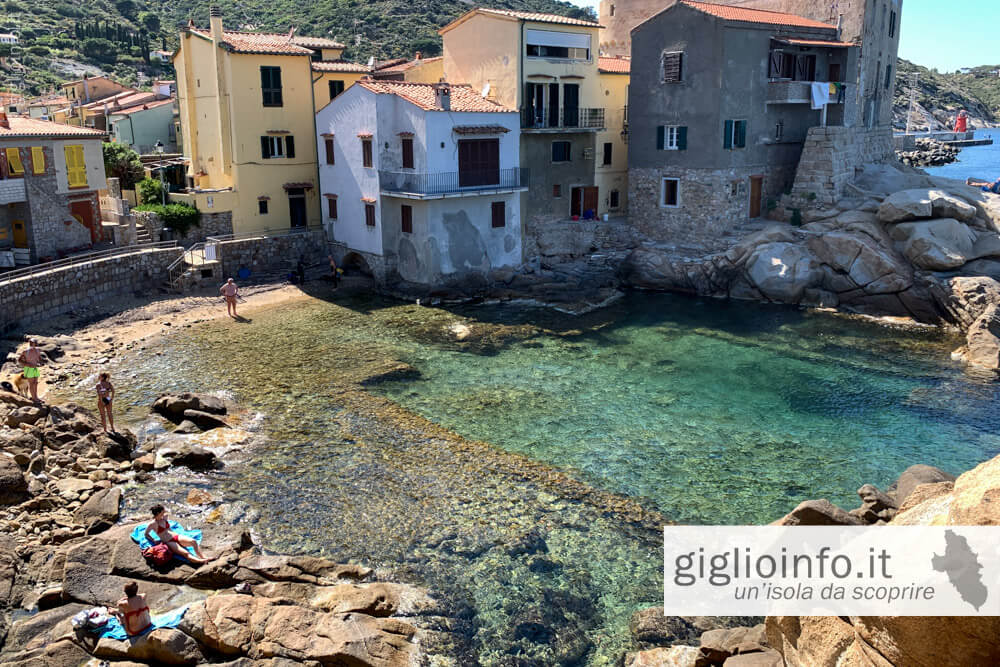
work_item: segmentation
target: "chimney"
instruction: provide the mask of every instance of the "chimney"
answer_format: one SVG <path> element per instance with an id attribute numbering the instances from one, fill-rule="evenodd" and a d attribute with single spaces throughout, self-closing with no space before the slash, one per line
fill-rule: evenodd
<path id="1" fill-rule="evenodd" d="M 221 9 L 217 6 L 214 5 L 210 7 L 210 30 L 213 40 L 217 45 L 223 43 L 223 31 L 222 14 Z"/>
<path id="2" fill-rule="evenodd" d="M 0 128 L 10 129 L 10 125 L 9 121 L 5 112 L 0 111 Z"/>
<path id="3" fill-rule="evenodd" d="M 413 59 L 418 61 L 422 59 L 422 52 L 420 51 L 416 51 Z"/>
<path id="4" fill-rule="evenodd" d="M 450 85 L 443 81 L 433 85 L 436 104 L 439 108 L 445 111 L 450 111 L 451 107 L 450 98 Z"/>

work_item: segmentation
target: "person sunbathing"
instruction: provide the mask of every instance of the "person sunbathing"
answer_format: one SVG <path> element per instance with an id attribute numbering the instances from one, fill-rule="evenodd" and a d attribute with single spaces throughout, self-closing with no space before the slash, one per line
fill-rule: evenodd
<path id="1" fill-rule="evenodd" d="M 974 178 L 967 178 L 967 185 L 981 188 L 985 192 L 991 192 L 995 194 L 1000 194 L 1000 177 L 995 182 L 991 182 Z"/>
<path id="2" fill-rule="evenodd" d="M 127 634 L 132 637 L 142 634 L 152 626 L 150 611 L 145 596 L 138 593 L 138 583 L 130 582 L 124 586 L 125 597 L 119 600 L 116 608 L 108 607 L 108 612 L 119 619 Z"/>
<path id="3" fill-rule="evenodd" d="M 193 538 L 175 533 L 171 531 L 166 511 L 162 505 L 155 505 L 151 509 L 154 520 L 148 524 L 145 530 L 145 537 L 152 544 L 160 543 L 164 544 L 176 555 L 181 556 L 191 562 L 200 565 L 211 561 L 212 559 L 204 555 L 197 541 Z M 191 554 L 186 547 L 194 548 L 195 555 Z M 157 536 L 155 541 L 153 535 Z"/>

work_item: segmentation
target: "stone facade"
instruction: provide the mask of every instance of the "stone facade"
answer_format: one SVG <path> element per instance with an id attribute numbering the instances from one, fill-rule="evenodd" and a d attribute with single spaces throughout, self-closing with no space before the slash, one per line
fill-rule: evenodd
<path id="1" fill-rule="evenodd" d="M 283 275 L 294 270 L 299 259 L 303 257 L 306 266 L 326 261 L 328 252 L 325 235 L 322 231 L 308 231 L 273 237 L 261 237 L 221 242 L 218 246 L 217 255 L 221 265 L 222 279 L 236 277 L 240 268 L 245 267 L 251 270 L 251 281 L 256 276 Z"/>
<path id="2" fill-rule="evenodd" d="M 345 244 L 337 242 L 328 243 L 328 254 L 333 256 L 338 266 L 347 270 L 353 268 L 359 268 L 363 271 L 370 273 L 378 284 L 386 284 L 396 277 L 387 264 L 385 256 L 351 249 Z"/>
<path id="3" fill-rule="evenodd" d="M 162 284 L 166 279 L 168 265 L 178 257 L 180 248 L 149 249 L 148 250 L 101 259 L 85 264 L 60 268 L 10 280 L 0 279 L 0 331 L 12 329 L 17 326 L 24 326 L 83 307 L 99 303 L 111 296 L 149 290 Z"/>
<path id="4" fill-rule="evenodd" d="M 815 127 L 810 129 L 798 167 L 792 192 L 792 197 L 820 204 L 833 204 L 844 196 L 845 187 L 855 179 L 855 170 L 864 164 L 884 161 L 893 152 L 892 135 L 889 129 L 862 130 L 857 128 L 835 127 Z"/>
<path id="5" fill-rule="evenodd" d="M 186 235 L 177 239 L 186 245 L 190 245 L 204 241 L 209 237 L 225 236 L 233 234 L 232 211 L 226 211 L 217 213 L 202 213 L 199 226 L 190 228 Z M 153 242 L 161 240 L 164 227 L 163 221 L 157 213 L 150 211 L 133 211 L 137 222 L 143 225 L 149 232 Z"/>

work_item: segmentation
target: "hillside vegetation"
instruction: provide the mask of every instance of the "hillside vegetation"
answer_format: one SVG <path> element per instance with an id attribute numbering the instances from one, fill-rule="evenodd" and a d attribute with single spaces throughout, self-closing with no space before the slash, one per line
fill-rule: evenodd
<path id="1" fill-rule="evenodd" d="M 197 26 L 208 26 L 209 2 L 190 0 L 24 0 L 0 0 L 0 32 L 16 32 L 21 40 L 2 75 L 1 85 L 38 95 L 63 81 L 87 73 L 106 73 L 126 84 L 142 83 L 145 78 L 170 75 L 170 66 L 148 62 L 148 48 L 176 48 L 178 30 L 192 18 Z M 299 34 L 334 38 L 348 46 L 345 57 L 361 60 L 411 56 L 417 49 L 430 56 L 439 53 L 442 45 L 437 30 L 474 6 L 545 12 L 577 17 L 594 17 L 586 10 L 558 0 L 485 0 L 472 3 L 461 0 L 319 0 L 310 3 L 300 0 L 218 0 L 227 29 L 285 32 L 294 26 Z M 97 22 L 98 30 L 81 35 L 80 26 L 91 27 Z"/>
<path id="2" fill-rule="evenodd" d="M 995 72 L 1000 69 L 1000 65 L 974 67 L 966 73 L 942 74 L 900 58 L 898 65 L 894 104 L 895 125 L 899 129 L 906 129 L 906 115 L 910 99 L 910 79 L 914 72 L 918 77 L 915 115 L 915 129 L 950 129 L 958 111 L 964 108 L 968 111 L 975 127 L 995 126 L 1000 120 L 1000 79 Z"/>

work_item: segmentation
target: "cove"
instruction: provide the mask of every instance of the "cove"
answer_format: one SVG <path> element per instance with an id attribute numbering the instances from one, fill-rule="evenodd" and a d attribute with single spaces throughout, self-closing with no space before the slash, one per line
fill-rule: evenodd
<path id="1" fill-rule="evenodd" d="M 254 313 L 250 324 L 217 321 L 174 334 L 154 354 L 133 355 L 116 375 L 121 405 L 129 405 L 126 421 L 139 422 L 161 391 L 226 391 L 259 417 L 258 442 L 220 472 L 201 475 L 166 473 L 127 496 L 128 509 L 138 514 L 153 498 L 181 504 L 190 486 L 209 486 L 245 505 L 244 520 L 275 550 L 359 562 L 428 588 L 446 599 L 460 621 L 449 637 L 459 664 L 615 664 L 631 645 L 627 618 L 637 609 L 659 604 L 662 593 L 662 522 L 763 523 L 779 517 L 803 499 L 822 497 L 853 507 L 852 490 L 869 481 L 884 487 L 911 463 L 927 463 L 958 473 L 999 452 L 994 383 L 969 378 L 948 356 L 959 341 L 934 329 L 893 329 L 868 321 L 784 308 L 637 293 L 611 307 L 582 318 L 513 306 L 426 308 L 364 296 L 296 303 Z"/>

